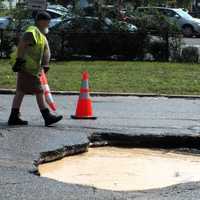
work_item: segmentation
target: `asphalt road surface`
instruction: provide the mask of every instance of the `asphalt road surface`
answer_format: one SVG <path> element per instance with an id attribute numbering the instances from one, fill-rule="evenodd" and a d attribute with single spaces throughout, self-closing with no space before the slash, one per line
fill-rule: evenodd
<path id="1" fill-rule="evenodd" d="M 190 137 L 199 139 L 200 131 L 200 99 L 193 100 L 160 98 L 117 97 L 97 97 L 93 98 L 95 115 L 99 117 L 97 121 L 75 121 L 70 119 L 70 115 L 74 114 L 76 105 L 77 96 L 56 96 L 55 98 L 58 105 L 58 112 L 64 115 L 64 120 L 54 127 L 46 128 L 43 125 L 43 121 L 36 105 L 35 98 L 31 96 L 27 96 L 24 101 L 22 111 L 23 117 L 31 122 L 28 127 L 7 127 L 6 123 L 10 110 L 11 103 L 13 96 L 3 94 L 0 98 L 0 200 L 46 200 L 102 200 L 129 200 L 133 199 L 140 200 L 169 200 L 173 199 L 182 200 L 199 200 L 200 192 L 200 183 L 187 183 L 156 190 L 124 192 L 99 189 L 82 185 L 66 184 L 45 178 L 42 178 L 31 173 L 37 168 L 32 164 L 38 160 L 48 152 L 53 152 L 62 153 L 74 145 L 83 145 L 89 143 L 88 136 L 94 133 L 104 134 L 105 133 L 120 134 L 130 136 L 142 136 L 147 135 L 163 137 L 170 136 Z"/>

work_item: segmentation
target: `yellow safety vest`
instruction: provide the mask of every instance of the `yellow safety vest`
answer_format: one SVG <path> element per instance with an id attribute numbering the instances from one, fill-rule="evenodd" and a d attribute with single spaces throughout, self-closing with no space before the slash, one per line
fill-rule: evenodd
<path id="1" fill-rule="evenodd" d="M 44 52 L 44 51 L 46 40 L 45 36 L 44 36 L 36 26 L 31 26 L 27 28 L 26 32 L 28 32 L 32 33 L 35 43 L 33 46 L 29 46 L 26 51 L 25 54 L 24 58 L 26 62 L 25 67 L 23 70 L 32 74 L 33 75 L 37 76 L 40 72 L 41 68 L 41 64 Z M 12 64 L 15 61 L 17 53 L 17 49 L 13 55 L 11 55 Z"/>

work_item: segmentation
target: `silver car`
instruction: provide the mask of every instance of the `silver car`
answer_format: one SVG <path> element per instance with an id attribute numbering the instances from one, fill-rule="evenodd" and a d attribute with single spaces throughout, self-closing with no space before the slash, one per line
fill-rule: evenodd
<path id="1" fill-rule="evenodd" d="M 200 36 L 200 19 L 192 17 L 189 13 L 180 8 L 174 8 L 156 7 L 139 7 L 138 10 L 139 12 L 143 12 L 154 15 L 156 12 L 164 15 L 170 19 L 171 21 L 176 23 L 181 29 L 185 37 L 191 37 L 195 35 L 198 36 Z"/>

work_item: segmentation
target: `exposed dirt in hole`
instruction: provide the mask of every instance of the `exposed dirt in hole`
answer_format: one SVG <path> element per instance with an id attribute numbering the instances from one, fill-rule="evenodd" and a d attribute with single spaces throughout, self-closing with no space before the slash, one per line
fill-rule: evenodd
<path id="1" fill-rule="evenodd" d="M 102 189 L 106 189 L 118 191 L 142 190 L 160 188 L 176 184 L 195 181 L 200 181 L 200 156 L 194 155 L 186 155 L 178 153 L 174 153 L 173 151 L 158 150 L 142 149 L 133 148 L 131 149 L 111 147 L 102 147 L 100 148 L 90 148 L 89 152 L 79 155 L 65 158 L 56 162 L 45 164 L 39 166 L 39 170 L 42 176 L 51 178 L 63 182 L 91 186 Z"/>

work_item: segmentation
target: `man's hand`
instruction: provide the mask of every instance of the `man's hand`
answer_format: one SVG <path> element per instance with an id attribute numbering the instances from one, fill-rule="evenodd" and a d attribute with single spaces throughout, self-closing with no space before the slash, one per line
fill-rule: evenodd
<path id="1" fill-rule="evenodd" d="M 25 60 L 21 58 L 17 58 L 15 63 L 12 68 L 13 72 L 18 72 L 22 71 L 22 70 L 25 66 L 26 61 Z"/>
<path id="2" fill-rule="evenodd" d="M 46 66 L 43 66 L 43 69 L 46 74 L 50 69 L 48 65 L 44 65 Z"/>

